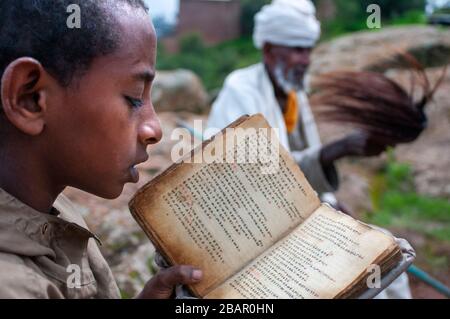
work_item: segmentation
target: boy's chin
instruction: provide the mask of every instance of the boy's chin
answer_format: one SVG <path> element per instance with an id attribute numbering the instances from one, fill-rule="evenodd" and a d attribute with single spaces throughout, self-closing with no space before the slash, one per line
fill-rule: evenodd
<path id="1" fill-rule="evenodd" d="M 117 198 L 122 194 L 124 186 L 124 184 L 120 184 L 122 185 L 118 185 L 115 187 L 111 187 L 103 189 L 98 189 L 95 191 L 90 191 L 90 193 L 102 198 L 112 200 Z"/>

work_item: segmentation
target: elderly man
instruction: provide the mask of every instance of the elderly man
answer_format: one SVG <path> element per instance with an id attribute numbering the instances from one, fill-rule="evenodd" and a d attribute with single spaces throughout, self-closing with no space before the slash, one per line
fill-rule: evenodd
<path id="1" fill-rule="evenodd" d="M 315 8 L 309 0 L 275 0 L 272 4 L 264 6 L 255 18 L 254 42 L 257 48 L 262 49 L 263 62 L 234 72 L 226 79 L 223 89 L 212 108 L 207 127 L 221 129 L 244 114 L 262 113 L 272 127 L 278 128 L 280 133 L 279 139 L 283 146 L 290 151 L 312 185 L 319 194 L 336 191 L 338 184 L 338 177 L 333 162 L 345 156 L 372 155 L 378 154 L 384 150 L 373 147 L 364 133 L 357 133 L 322 147 L 317 129 L 304 88 L 304 78 L 310 62 L 310 54 L 320 35 L 320 25 L 315 16 Z M 328 194 L 327 198 L 333 204 L 334 198 Z"/>
<path id="2" fill-rule="evenodd" d="M 331 193 L 338 188 L 338 177 L 334 164 L 336 160 L 348 156 L 368 156 L 380 154 L 384 149 L 371 142 L 368 135 L 358 132 L 326 145 L 322 145 L 304 87 L 306 71 L 310 63 L 311 52 L 320 36 L 320 24 L 316 18 L 314 5 L 308 0 L 274 0 L 272 4 L 264 6 L 255 18 L 254 42 L 256 47 L 262 50 L 263 62 L 234 72 L 226 79 L 223 89 L 213 106 L 208 123 L 209 128 L 223 128 L 242 115 L 249 114 L 262 113 L 272 127 L 278 128 L 280 141 L 285 148 L 289 150 L 311 184 L 323 199 L 336 206 L 337 202 Z M 380 294 L 381 298 L 410 298 L 407 276 L 403 275 L 393 283 L 394 289 L 388 288 Z"/>

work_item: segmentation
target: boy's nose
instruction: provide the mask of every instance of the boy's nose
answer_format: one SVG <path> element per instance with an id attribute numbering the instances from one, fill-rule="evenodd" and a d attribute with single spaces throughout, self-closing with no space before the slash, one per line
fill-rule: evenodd
<path id="1" fill-rule="evenodd" d="M 138 134 L 139 134 L 139 139 L 141 143 L 145 145 L 154 144 L 158 143 L 162 138 L 162 131 L 161 127 L 160 122 L 157 116 L 156 116 L 151 119 L 152 120 L 147 121 L 140 126 Z"/>

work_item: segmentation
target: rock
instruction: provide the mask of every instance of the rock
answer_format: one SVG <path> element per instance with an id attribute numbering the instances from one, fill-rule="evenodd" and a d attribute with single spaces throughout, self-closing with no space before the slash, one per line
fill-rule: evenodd
<path id="1" fill-rule="evenodd" d="M 209 111 L 209 97 L 199 77 L 189 70 L 178 70 L 174 71 L 158 71 L 152 89 L 152 100 L 157 112 L 182 111 L 194 113 L 204 113 Z"/>
<path id="2" fill-rule="evenodd" d="M 389 27 L 383 28 L 379 31 L 360 32 L 340 37 L 334 40 L 320 44 L 313 52 L 312 61 L 310 71 L 312 75 L 318 74 L 331 71 L 344 69 L 349 70 L 373 70 L 382 72 L 398 65 L 399 59 L 399 51 L 412 53 L 417 59 L 427 67 L 442 66 L 450 61 L 450 33 L 448 30 L 430 26 L 408 26 L 406 27 Z"/>

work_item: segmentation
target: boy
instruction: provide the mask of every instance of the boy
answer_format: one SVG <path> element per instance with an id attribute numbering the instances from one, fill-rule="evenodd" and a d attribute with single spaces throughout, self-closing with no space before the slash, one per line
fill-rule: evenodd
<path id="1" fill-rule="evenodd" d="M 81 217 L 61 193 L 69 185 L 108 199 L 119 197 L 126 182 L 137 182 L 139 177 L 135 165 L 147 159 L 146 147 L 161 140 L 161 128 L 150 99 L 151 86 L 155 71 L 156 35 L 142 0 L 1 0 L 0 5 L 0 66 L 1 88 L 0 123 L 0 298 L 119 298 L 119 293 L 109 268 L 99 251 L 93 234 L 88 231 Z M 139 298 L 170 298 L 176 284 L 190 284 L 201 281 L 202 271 L 189 266 L 177 266 L 160 272 L 147 284 Z M 67 8 L 75 3 L 80 9 L 81 28 L 69 28 Z M 82 276 L 75 286 L 70 285 L 71 269 L 78 268 Z"/>

